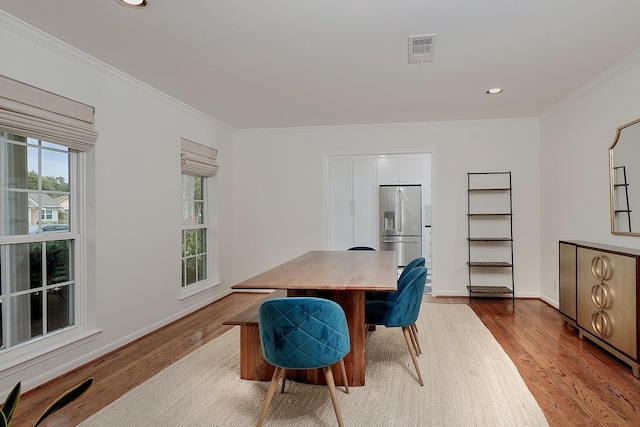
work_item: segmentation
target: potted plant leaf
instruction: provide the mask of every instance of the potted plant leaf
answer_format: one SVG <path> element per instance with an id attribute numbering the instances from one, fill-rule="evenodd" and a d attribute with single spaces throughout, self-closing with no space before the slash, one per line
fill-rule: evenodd
<path id="1" fill-rule="evenodd" d="M 90 387 L 93 382 L 93 378 L 88 378 L 79 384 L 68 390 L 60 396 L 53 402 L 49 406 L 42 414 L 34 425 L 34 427 L 38 426 L 43 420 L 76 399 L 86 391 Z M 19 382 L 12 390 L 7 397 L 0 411 L 0 427 L 7 427 L 11 425 L 11 421 L 19 401 L 21 390 L 21 382 Z"/>

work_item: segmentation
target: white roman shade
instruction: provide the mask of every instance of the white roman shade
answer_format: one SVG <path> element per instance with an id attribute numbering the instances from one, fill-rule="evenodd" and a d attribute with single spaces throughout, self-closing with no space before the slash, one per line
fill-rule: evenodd
<path id="1" fill-rule="evenodd" d="M 94 118 L 94 108 L 70 99 L 37 88 L 0 75 L 0 129 L 19 135 L 33 138 L 65 146 L 80 151 L 87 151 L 93 147 L 99 133 L 93 130 Z"/>
<path id="2" fill-rule="evenodd" d="M 218 170 L 218 166 L 216 162 L 217 156 L 217 150 L 205 146 L 183 138 L 181 138 L 181 161 L 182 173 L 192 175 L 207 177 L 214 176 Z"/>

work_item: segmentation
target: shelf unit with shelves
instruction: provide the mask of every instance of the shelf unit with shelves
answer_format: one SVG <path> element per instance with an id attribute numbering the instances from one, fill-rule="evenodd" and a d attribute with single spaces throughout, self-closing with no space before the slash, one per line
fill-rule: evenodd
<path id="1" fill-rule="evenodd" d="M 468 284 L 469 298 L 481 296 L 510 295 L 515 302 L 515 297 L 513 251 L 513 213 L 511 171 L 505 172 L 468 172 L 468 263 Z"/>

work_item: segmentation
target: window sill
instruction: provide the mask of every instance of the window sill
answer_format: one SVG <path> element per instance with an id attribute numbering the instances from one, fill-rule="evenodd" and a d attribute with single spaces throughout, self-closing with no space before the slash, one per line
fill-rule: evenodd
<path id="1" fill-rule="evenodd" d="M 102 329 L 95 329 L 77 333 L 70 331 L 67 333 L 45 338 L 39 341 L 34 341 L 8 351 L 0 356 L 0 379 L 11 375 L 46 361 L 47 360 L 65 353 L 68 351 L 86 344 L 95 340 L 102 331 Z"/>
<path id="2" fill-rule="evenodd" d="M 206 281 L 201 283 L 191 285 L 185 288 L 182 288 L 180 293 L 179 300 L 182 301 L 190 298 L 200 294 L 206 291 L 219 287 L 224 282 L 220 281 Z"/>

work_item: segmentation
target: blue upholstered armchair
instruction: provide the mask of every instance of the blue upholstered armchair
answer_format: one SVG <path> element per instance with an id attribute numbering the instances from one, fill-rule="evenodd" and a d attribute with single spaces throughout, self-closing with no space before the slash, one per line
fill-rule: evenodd
<path id="1" fill-rule="evenodd" d="M 338 403 L 331 365 L 339 363 L 341 374 L 347 394 L 349 392 L 343 358 L 350 350 L 350 338 L 344 311 L 337 303 L 325 299 L 310 297 L 288 297 L 268 300 L 262 303 L 259 309 L 258 320 L 261 345 L 265 359 L 276 367 L 273 377 L 263 404 L 257 426 L 262 425 L 274 394 L 280 376 L 283 377 L 283 392 L 286 379 L 286 369 L 309 369 L 322 368 L 328 385 L 339 426 L 344 425 Z"/>
<path id="2" fill-rule="evenodd" d="M 402 328 L 409 351 L 415 368 L 417 373 L 420 385 L 424 384 L 417 360 L 417 352 L 412 338 L 411 327 L 417 320 L 425 287 L 427 270 L 425 267 L 416 267 L 409 272 L 404 279 L 408 282 L 404 288 L 398 292 L 395 300 L 385 301 L 365 301 L 365 323 L 369 325 L 382 325 L 389 328 L 396 327 Z"/>

